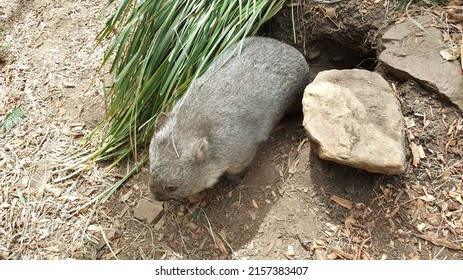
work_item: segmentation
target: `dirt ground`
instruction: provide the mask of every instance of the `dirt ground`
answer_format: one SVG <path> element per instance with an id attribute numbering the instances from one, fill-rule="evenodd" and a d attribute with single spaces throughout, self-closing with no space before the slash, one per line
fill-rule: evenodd
<path id="1" fill-rule="evenodd" d="M 302 124 L 302 116 L 296 114 L 285 118 L 262 147 L 240 184 L 233 188 L 220 184 L 211 190 L 184 200 L 164 203 L 164 217 L 156 224 L 148 224 L 134 218 L 133 211 L 140 199 L 150 197 L 146 167 L 123 186 L 104 204 L 94 204 L 94 199 L 123 176 L 131 164 L 131 160 L 108 172 L 103 164 L 92 165 L 84 172 L 75 174 L 62 168 L 69 167 L 65 160 L 76 152 L 82 151 L 81 140 L 103 119 L 103 82 L 109 81 L 107 71 L 98 71 L 108 41 L 94 49 L 95 39 L 112 10 L 99 14 L 107 0 L 52 0 L 12 1 L 0 0 L 0 121 L 17 107 L 25 111 L 22 120 L 10 130 L 0 131 L 0 259 L 326 259 L 463 259 L 462 140 L 463 121 L 461 113 L 412 81 L 398 82 L 389 77 L 376 62 L 380 35 L 387 25 L 401 20 L 403 14 L 392 9 L 385 1 L 345 1 L 336 5 L 323 5 L 301 0 L 295 10 L 288 6 L 264 28 L 264 34 L 292 43 L 291 13 L 296 13 L 298 21 L 296 46 L 305 53 L 311 68 L 311 78 L 324 69 L 362 67 L 380 72 L 396 86 L 407 125 L 406 133 L 408 142 L 422 147 L 425 155 L 417 165 L 413 165 L 411 151 L 407 173 L 401 176 L 382 176 L 320 160 L 312 152 Z M 416 13 L 434 9 L 415 6 Z M 97 138 L 90 147 L 99 145 Z"/>

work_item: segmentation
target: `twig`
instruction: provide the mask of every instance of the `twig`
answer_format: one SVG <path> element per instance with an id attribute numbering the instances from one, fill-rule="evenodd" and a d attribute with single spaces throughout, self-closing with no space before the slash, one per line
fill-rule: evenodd
<path id="1" fill-rule="evenodd" d="M 430 242 L 435 245 L 440 246 L 442 246 L 451 249 L 463 251 L 463 246 L 444 240 L 432 237 L 422 234 L 411 233 L 417 237 L 425 240 Z"/>
<path id="2" fill-rule="evenodd" d="M 358 246 L 357 252 L 354 258 L 354 260 L 358 260 L 360 258 L 362 249 L 363 249 L 363 245 L 364 247 L 366 243 L 367 242 L 372 238 L 370 237 L 366 238 L 368 239 L 363 240 L 359 247 Z"/>
<path id="3" fill-rule="evenodd" d="M 336 247 L 331 247 L 331 249 L 335 254 L 350 260 L 353 260 L 354 259 L 354 255 L 347 253 L 341 250 L 340 248 Z"/>

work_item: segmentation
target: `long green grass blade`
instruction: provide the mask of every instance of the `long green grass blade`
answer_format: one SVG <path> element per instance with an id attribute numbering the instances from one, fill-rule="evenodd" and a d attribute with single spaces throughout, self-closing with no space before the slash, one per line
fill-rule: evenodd
<path id="1" fill-rule="evenodd" d="M 16 125 L 21 122 L 24 116 L 24 112 L 20 107 L 16 107 L 18 108 L 15 108 L 7 115 L 6 116 L 3 122 L 3 123 L 0 124 L 0 131 L 5 130 L 9 130 L 13 128 Z"/>

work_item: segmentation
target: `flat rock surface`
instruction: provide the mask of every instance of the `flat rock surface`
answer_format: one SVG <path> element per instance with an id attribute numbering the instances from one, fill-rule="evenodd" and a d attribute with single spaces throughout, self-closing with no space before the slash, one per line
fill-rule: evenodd
<path id="1" fill-rule="evenodd" d="M 134 217 L 139 220 L 146 221 L 148 224 L 155 223 L 161 218 L 164 213 L 163 209 L 163 205 L 162 202 L 155 201 L 151 201 L 147 199 L 143 198 L 139 202 L 137 206 L 134 210 Z"/>
<path id="2" fill-rule="evenodd" d="M 463 107 L 463 77 L 460 63 L 457 60 L 451 61 L 444 60 L 439 52 L 449 47 L 441 42 L 442 36 L 441 31 L 433 26 L 429 17 L 420 17 L 416 20 L 426 29 L 426 32 L 420 29 L 412 22 L 408 21 L 391 27 L 382 37 L 382 43 L 385 50 L 380 54 L 379 59 L 388 70 L 397 78 L 403 80 L 414 79 L 426 88 L 438 94 L 446 100 L 450 100 L 454 104 L 461 110 Z"/>
<path id="3" fill-rule="evenodd" d="M 379 74 L 363 70 L 354 69 L 350 70 L 331 70 L 320 72 L 313 82 L 307 86 L 304 93 L 303 104 L 304 119 L 303 124 L 309 134 L 314 150 L 321 158 L 342 164 L 376 173 L 399 174 L 405 172 L 405 141 L 403 131 L 403 117 L 400 109 L 400 105 L 388 83 Z"/>

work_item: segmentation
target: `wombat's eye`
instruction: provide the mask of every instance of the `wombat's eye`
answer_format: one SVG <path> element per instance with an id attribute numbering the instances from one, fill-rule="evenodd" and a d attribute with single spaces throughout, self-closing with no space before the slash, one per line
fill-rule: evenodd
<path id="1" fill-rule="evenodd" d="M 170 193 L 175 192 L 177 189 L 177 187 L 171 186 L 167 187 L 166 186 L 165 190 Z"/>

